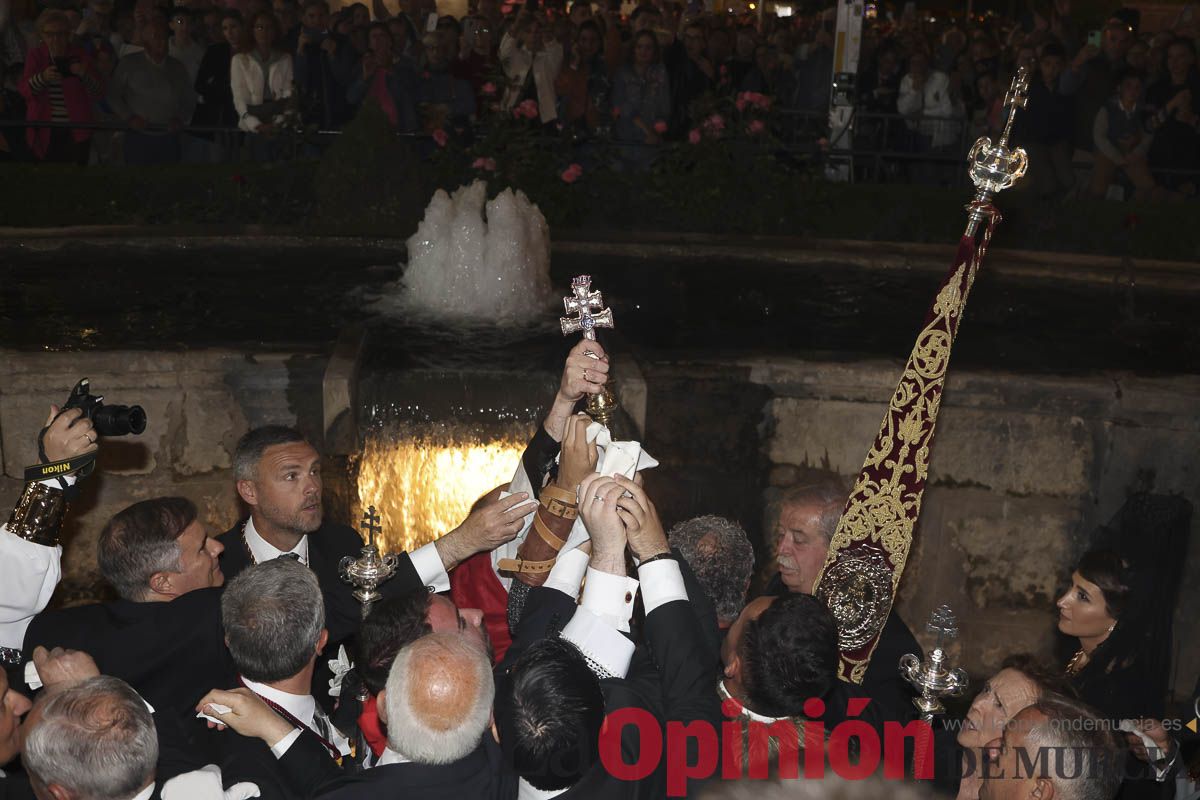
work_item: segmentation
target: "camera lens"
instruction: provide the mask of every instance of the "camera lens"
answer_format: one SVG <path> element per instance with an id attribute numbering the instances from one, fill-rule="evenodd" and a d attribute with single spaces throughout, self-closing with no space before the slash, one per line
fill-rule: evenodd
<path id="1" fill-rule="evenodd" d="M 96 409 L 92 419 L 96 431 L 102 436 L 120 436 L 132 434 L 137 435 L 143 433 L 146 427 L 147 419 L 144 409 L 140 406 L 105 405 Z"/>

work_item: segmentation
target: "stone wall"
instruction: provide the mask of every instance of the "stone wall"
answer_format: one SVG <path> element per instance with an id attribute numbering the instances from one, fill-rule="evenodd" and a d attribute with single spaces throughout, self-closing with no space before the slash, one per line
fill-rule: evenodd
<path id="1" fill-rule="evenodd" d="M 19 494 L 24 467 L 37 462 L 36 435 L 46 419 L 50 403 L 62 404 L 77 380 L 88 376 L 93 391 L 110 403 L 143 405 L 148 417 L 145 434 L 104 440 L 95 475 L 81 483 L 81 496 L 72 506 L 64 537 L 64 583 L 56 603 L 93 595 L 97 581 L 95 542 L 101 528 L 113 513 L 138 500 L 169 494 L 187 496 L 197 504 L 202 520 L 214 531 L 223 531 L 237 519 L 238 509 L 229 467 L 236 439 L 250 426 L 271 423 L 298 424 L 308 432 L 320 434 L 321 377 L 325 359 L 310 355 L 245 353 L 229 351 L 20 353 L 3 350 L 0 355 L 0 452 L 3 468 L 0 497 L 14 499 Z"/>
<path id="2" fill-rule="evenodd" d="M 899 598 L 899 608 L 916 633 L 934 606 L 948 602 L 960 617 L 965 664 L 975 676 L 988 673 L 1007 654 L 1025 649 L 1051 657 L 1056 640 L 1054 602 L 1064 588 L 1074 560 L 1086 547 L 1091 532 L 1116 512 L 1128 494 L 1139 489 L 1182 494 L 1200 508 L 1200 476 L 1194 456 L 1200 449 L 1200 377 L 1154 378 L 1107 374 L 1076 378 L 962 372 L 951 367 L 932 453 L 929 487 Z M 763 441 L 774 486 L 787 485 L 803 469 L 825 469 L 850 479 L 856 475 L 874 437 L 900 371 L 900 364 L 874 363 L 834 364 L 759 360 L 745 363 L 752 383 L 769 387 L 774 397 L 767 404 Z M 1200 642 L 1193 637 L 1193 612 L 1200 604 L 1200 519 L 1196 515 L 1176 619 L 1176 692 L 1190 692 L 1200 668 Z"/>

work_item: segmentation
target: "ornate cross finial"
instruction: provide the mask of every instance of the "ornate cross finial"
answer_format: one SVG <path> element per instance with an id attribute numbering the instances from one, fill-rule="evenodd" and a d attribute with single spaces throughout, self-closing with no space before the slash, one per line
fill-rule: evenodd
<path id="1" fill-rule="evenodd" d="M 1027 68 L 1021 67 L 1012 82 L 1004 100 L 1004 106 L 1008 111 L 1006 124 L 998 143 L 1001 147 L 1007 145 L 1016 116 L 1017 111 L 1024 109 L 1028 100 L 1029 72 Z"/>
<path id="2" fill-rule="evenodd" d="M 367 511 L 363 512 L 363 521 L 359 526 L 368 533 L 368 546 L 375 546 L 376 537 L 382 530 L 380 523 L 380 518 L 375 507 L 372 504 Z"/>
<path id="3" fill-rule="evenodd" d="M 567 316 L 561 317 L 560 322 L 563 335 L 568 335 L 582 330 L 584 338 L 596 340 L 595 328 L 599 327 L 610 328 L 614 327 L 611 309 L 603 308 L 603 301 L 601 291 L 591 291 L 591 276 L 582 275 L 574 278 L 571 284 L 573 295 L 564 298 L 564 305 Z"/>

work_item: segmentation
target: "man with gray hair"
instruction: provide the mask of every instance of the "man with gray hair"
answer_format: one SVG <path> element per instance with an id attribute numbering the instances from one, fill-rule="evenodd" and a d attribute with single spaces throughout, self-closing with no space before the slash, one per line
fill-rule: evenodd
<path id="1" fill-rule="evenodd" d="M 299 777 L 284 759 L 303 733 L 322 744 L 317 751 L 327 767 L 351 754 L 350 739 L 334 726 L 310 692 L 316 658 L 328 641 L 322 595 L 315 574 L 295 560 L 280 558 L 250 567 L 228 584 L 221 600 L 221 616 L 228 648 L 236 666 L 243 689 L 234 691 L 256 695 L 287 724 L 279 729 L 277 738 L 254 738 L 229 733 L 221 738 L 222 772 L 228 779 L 256 782 L 266 800 L 304 794 L 311 786 L 297 785 Z M 226 702 L 219 691 L 208 694 L 200 709 L 216 720 L 225 721 L 223 715 L 203 706 L 213 703 L 237 709 L 237 702 Z"/>
<path id="2" fill-rule="evenodd" d="M 1050 694 L 1021 711 L 1007 724 L 1002 738 L 993 743 L 999 748 L 998 762 L 984 773 L 980 795 L 981 800 L 1112 800 L 1118 792 L 1123 774 L 1124 753 L 1111 727 L 1087 706 L 1062 696 Z"/>
<path id="3" fill-rule="evenodd" d="M 23 761 L 35 794 L 41 800 L 148 800 L 154 793 L 158 745 L 154 721 L 142 698 L 122 680 L 101 674 L 45 698 L 35 705 L 26 726 Z"/>
<path id="4" fill-rule="evenodd" d="M 424 800 L 517 797 L 517 777 L 501 769 L 501 752 L 489 728 L 495 691 L 490 660 L 475 638 L 459 633 L 446 632 L 426 635 L 401 649 L 390 670 L 387 685 L 378 698 L 379 717 L 388 727 L 388 745 L 378 766 L 334 785 L 325 797 L 335 800 L 372 800 L 379 797 L 420 797 Z"/>
<path id="5" fill-rule="evenodd" d="M 730 519 L 706 514 L 678 523 L 667 534 L 671 545 L 678 550 L 692 570 L 697 580 L 714 603 L 719 628 L 725 631 L 738 618 L 745 603 L 754 564 L 754 551 L 743 528 Z"/>
<path id="6" fill-rule="evenodd" d="M 764 590 L 764 595 L 776 596 L 787 593 L 813 594 L 824 565 L 832 539 L 849 495 L 849 487 L 837 475 L 823 475 L 785 489 L 768 507 L 765 522 L 766 542 L 774 543 L 778 570 Z M 889 614 L 862 682 L 862 689 L 876 704 L 876 709 L 884 720 L 907 722 L 915 717 L 912 689 L 900 675 L 897 666 L 902 656 L 909 653 L 921 656 L 923 651 L 894 606 Z"/>

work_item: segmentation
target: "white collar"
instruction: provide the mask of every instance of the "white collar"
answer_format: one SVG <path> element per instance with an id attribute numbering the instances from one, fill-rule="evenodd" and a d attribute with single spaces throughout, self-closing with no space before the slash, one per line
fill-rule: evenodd
<path id="1" fill-rule="evenodd" d="M 303 536 L 292 550 L 288 551 L 280 550 L 265 540 L 256 530 L 251 516 L 246 522 L 244 528 L 245 542 L 255 563 L 261 563 L 275 559 L 288 553 L 293 553 L 299 556 L 300 563 L 309 566 L 309 543 L 307 534 Z"/>
<path id="2" fill-rule="evenodd" d="M 772 717 L 760 714 L 754 711 L 747 706 L 740 700 L 732 695 L 728 690 L 723 680 L 718 681 L 718 692 L 722 700 L 732 700 L 738 704 L 742 715 L 753 721 L 768 724 L 781 721 L 791 721 L 792 717 Z"/>
<path id="3" fill-rule="evenodd" d="M 131 800 L 149 800 L 152 796 L 156 785 L 153 780 L 151 783 L 130 799 Z"/>
<path id="4" fill-rule="evenodd" d="M 410 759 L 395 751 L 388 746 L 379 758 L 375 766 L 381 766 L 393 764 L 401 764 L 410 763 Z"/>
<path id="5" fill-rule="evenodd" d="M 520 778 L 519 783 L 518 800 L 547 800 L 550 798 L 554 798 L 567 791 L 568 787 L 556 790 L 541 790 L 528 783 L 524 778 Z"/>
<path id="6" fill-rule="evenodd" d="M 298 695 L 285 692 L 270 686 L 252 681 L 242 676 L 244 685 L 255 693 L 277 704 L 299 721 L 311 729 L 316 708 L 316 700 L 310 695 Z"/>

